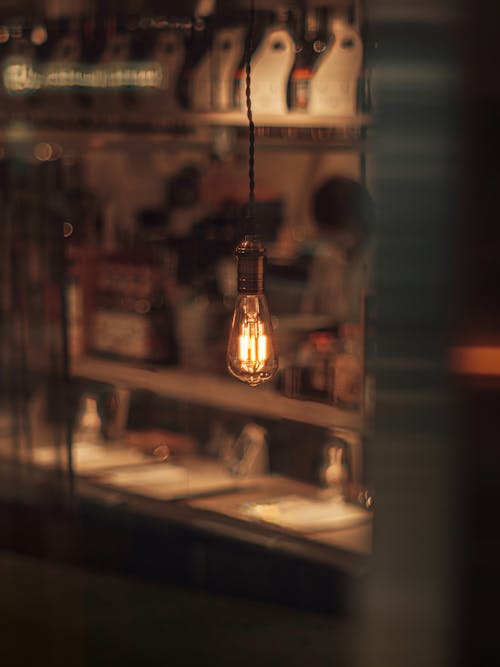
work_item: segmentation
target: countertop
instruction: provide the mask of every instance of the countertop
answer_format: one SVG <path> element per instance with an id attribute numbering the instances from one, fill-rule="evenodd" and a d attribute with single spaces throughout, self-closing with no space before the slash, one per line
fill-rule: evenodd
<path id="1" fill-rule="evenodd" d="M 133 463 L 121 469 L 90 471 L 76 475 L 72 480 L 51 465 L 20 464 L 3 460 L 0 465 L 2 503 L 23 505 L 23 509 L 15 521 L 53 524 L 55 487 L 61 495 L 59 503 L 69 502 L 70 509 L 65 538 L 75 545 L 68 547 L 82 564 L 93 568 L 136 572 L 144 576 L 205 588 L 323 611 L 344 611 L 352 604 L 354 591 L 369 568 L 372 527 L 371 518 L 332 530 L 296 530 L 255 518 L 246 511 L 250 504 L 285 498 L 316 499 L 319 491 L 317 487 L 284 477 L 269 475 L 239 480 L 232 478 L 226 481 L 220 463 L 196 457 L 183 465 L 190 470 L 204 470 L 209 478 L 214 475 L 224 482 L 218 492 L 217 485 L 208 486 L 206 491 L 195 484 L 189 492 L 176 489 L 171 493 L 155 485 L 149 494 L 146 486 L 139 488 L 122 484 L 115 488 L 110 481 L 118 470 L 130 472 L 138 465 Z M 163 464 L 155 462 L 146 467 L 161 475 Z M 50 510 L 44 514 L 47 492 L 50 488 Z M 58 552 L 62 548 L 57 540 L 52 547 Z M 39 514 L 39 519 L 34 519 L 33 506 Z M 252 571 L 251 579 L 242 574 Z M 46 550 L 47 540 L 45 535 L 43 545 Z"/>

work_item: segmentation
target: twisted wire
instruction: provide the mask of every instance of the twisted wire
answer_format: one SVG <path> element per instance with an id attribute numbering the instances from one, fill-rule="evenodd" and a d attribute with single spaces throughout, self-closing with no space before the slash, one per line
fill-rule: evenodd
<path id="1" fill-rule="evenodd" d="M 249 135 L 248 171 L 249 183 L 249 192 L 247 222 L 247 233 L 250 234 L 254 232 L 254 216 L 255 182 L 254 170 L 255 158 L 255 128 L 253 120 L 251 101 L 251 60 L 253 44 L 253 37 L 255 18 L 255 11 L 254 0 L 251 0 L 249 14 L 249 28 L 247 33 L 245 63 L 246 85 L 245 93 Z"/>

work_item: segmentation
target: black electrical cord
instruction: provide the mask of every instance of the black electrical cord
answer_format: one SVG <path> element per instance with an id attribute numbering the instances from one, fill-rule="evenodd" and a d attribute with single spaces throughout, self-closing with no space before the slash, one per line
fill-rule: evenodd
<path id="1" fill-rule="evenodd" d="M 251 0 L 249 12 L 249 28 L 247 34 L 245 50 L 245 63 L 246 85 L 245 94 L 249 133 L 248 173 L 249 179 L 249 191 L 248 206 L 246 220 L 246 235 L 255 235 L 254 203 L 255 199 L 255 179 L 254 174 L 255 152 L 255 128 L 253 120 L 251 101 L 251 61 L 253 45 L 255 18 L 255 5 L 254 0 Z"/>

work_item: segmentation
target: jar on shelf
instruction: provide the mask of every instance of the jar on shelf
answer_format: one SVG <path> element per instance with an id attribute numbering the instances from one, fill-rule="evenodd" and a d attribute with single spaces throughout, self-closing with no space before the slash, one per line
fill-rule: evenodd
<path id="1" fill-rule="evenodd" d="M 300 392 L 302 397 L 322 401 L 329 402 L 332 390 L 331 384 L 332 378 L 330 370 L 335 357 L 336 339 L 334 332 L 327 330 L 319 330 L 310 333 L 307 340 L 300 348 L 297 357 L 297 364 L 300 370 Z"/>
<path id="2" fill-rule="evenodd" d="M 308 66 L 297 64 L 299 58 L 297 55 L 296 64 L 290 76 L 290 109 L 296 111 L 306 111 L 308 106 L 309 86 L 312 75 L 312 71 Z"/>
<path id="3" fill-rule="evenodd" d="M 332 369 L 332 402 L 339 407 L 350 409 L 359 409 L 362 402 L 363 376 L 362 359 L 362 350 L 361 329 L 359 325 L 349 323 L 341 326 L 339 330 L 339 338 L 336 355 L 333 360 Z"/>

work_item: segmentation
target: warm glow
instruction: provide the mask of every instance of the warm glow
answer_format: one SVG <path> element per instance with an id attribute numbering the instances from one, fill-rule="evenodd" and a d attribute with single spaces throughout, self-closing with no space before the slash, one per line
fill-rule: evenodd
<path id="1" fill-rule="evenodd" d="M 246 320 L 242 325 L 239 340 L 239 358 L 242 365 L 248 373 L 255 373 L 260 371 L 265 364 L 268 358 L 268 349 L 267 336 L 263 325 L 255 320 Z"/>
<path id="2" fill-rule="evenodd" d="M 239 295 L 236 305 L 228 344 L 227 357 L 228 367 L 230 371 L 236 378 L 253 386 L 266 382 L 272 378 L 277 368 L 277 357 L 274 347 L 270 315 L 265 297 L 261 295 Z"/>
<path id="3" fill-rule="evenodd" d="M 53 143 L 41 142 L 35 145 L 33 151 L 34 157 L 38 160 L 44 162 L 49 161 L 53 161 L 59 159 L 62 155 L 62 147 L 58 144 Z"/>
<path id="4" fill-rule="evenodd" d="M 32 30 L 31 35 L 31 39 L 32 43 L 36 45 L 40 45 L 46 42 L 47 38 L 47 31 L 45 27 L 41 25 L 36 25 Z"/>
<path id="5" fill-rule="evenodd" d="M 470 345 L 468 346 L 459 346 L 451 348 L 449 355 L 449 364 L 452 372 L 464 375 L 474 375 L 481 376 L 500 377 L 500 346 Z"/>
<path id="6" fill-rule="evenodd" d="M 42 161 L 50 161 L 52 157 L 52 147 L 49 143 L 45 142 L 40 143 L 36 144 L 33 150 L 34 155 L 37 160 Z"/>

